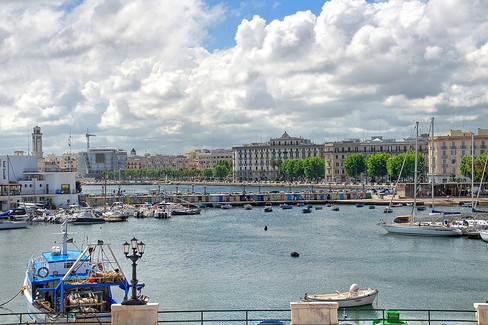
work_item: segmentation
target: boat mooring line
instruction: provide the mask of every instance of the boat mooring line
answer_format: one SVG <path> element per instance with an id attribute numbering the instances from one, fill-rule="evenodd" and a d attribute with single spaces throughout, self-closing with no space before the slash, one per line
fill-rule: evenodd
<path id="1" fill-rule="evenodd" d="M 5 302 L 1 304 L 0 303 L 0 307 L 2 307 L 13 300 L 14 299 L 20 294 L 24 292 L 22 291 L 26 288 L 24 287 L 22 287 L 17 293 L 17 294 L 12 297 L 12 298 Z"/>

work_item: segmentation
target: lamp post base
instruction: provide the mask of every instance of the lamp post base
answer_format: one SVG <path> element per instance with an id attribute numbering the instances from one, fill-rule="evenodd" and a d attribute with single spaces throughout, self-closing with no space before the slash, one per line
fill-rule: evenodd
<path id="1" fill-rule="evenodd" d="M 122 305 L 145 305 L 147 304 L 143 301 L 136 298 L 131 298 L 131 299 L 123 301 L 121 304 Z"/>

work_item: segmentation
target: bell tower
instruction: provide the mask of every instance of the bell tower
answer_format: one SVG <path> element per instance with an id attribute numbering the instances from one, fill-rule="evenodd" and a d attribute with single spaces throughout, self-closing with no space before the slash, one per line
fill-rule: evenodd
<path id="1" fill-rule="evenodd" d="M 33 130 L 32 137 L 32 155 L 37 157 L 38 158 L 42 158 L 43 156 L 42 143 L 42 136 L 41 129 L 39 126 L 35 126 Z"/>

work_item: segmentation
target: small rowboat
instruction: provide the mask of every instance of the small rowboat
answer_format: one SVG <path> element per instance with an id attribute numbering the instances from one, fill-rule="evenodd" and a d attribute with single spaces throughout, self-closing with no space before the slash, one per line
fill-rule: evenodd
<path id="1" fill-rule="evenodd" d="M 337 302 L 340 308 L 343 307 L 354 307 L 358 306 L 369 305 L 373 303 L 378 293 L 378 290 L 369 288 L 367 289 L 359 289 L 359 286 L 356 284 L 352 284 L 349 291 L 341 292 L 337 291 L 336 293 L 326 294 L 318 294 L 308 295 L 306 292 L 305 295 L 301 300 L 305 302 Z"/>

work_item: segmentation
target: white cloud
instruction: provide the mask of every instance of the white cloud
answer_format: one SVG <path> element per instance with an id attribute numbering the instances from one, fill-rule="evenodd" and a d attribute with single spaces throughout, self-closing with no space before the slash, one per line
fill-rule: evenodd
<path id="1" fill-rule="evenodd" d="M 64 140 L 69 132 L 84 134 L 87 128 L 98 136 L 92 139 L 92 146 L 110 145 L 154 153 L 181 153 L 193 147 L 229 147 L 281 135 L 285 130 L 292 135 L 321 140 L 344 137 L 361 137 L 370 134 L 402 137 L 416 119 L 428 123 L 430 116 L 435 116 L 439 129 L 452 127 L 453 115 L 462 115 L 463 126 L 471 130 L 486 127 L 488 67 L 488 2 L 453 0 L 366 2 L 358 0 L 333 0 L 325 2 L 319 16 L 304 10 L 281 20 L 265 21 L 257 12 L 251 20 L 243 19 L 235 31 L 236 46 L 209 53 L 202 45 L 210 27 L 233 10 L 231 1 L 227 6 L 210 7 L 200 0 L 171 1 L 167 0 L 88 0 L 69 10 L 63 7 L 63 2 L 41 1 L 10 1 L 0 6 L 0 95 L 0 131 L 12 135 L 4 149 L 8 153 L 18 148 L 18 136 L 25 138 L 26 129 L 40 125 L 45 136 L 45 153 L 66 151 Z M 85 149 L 85 138 L 74 136 L 73 149 Z"/>

